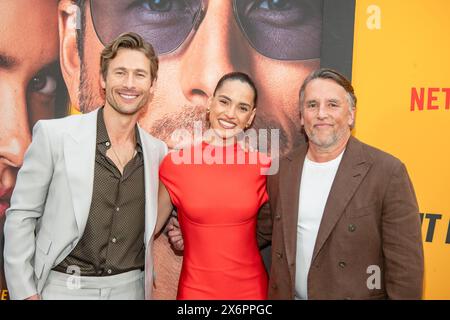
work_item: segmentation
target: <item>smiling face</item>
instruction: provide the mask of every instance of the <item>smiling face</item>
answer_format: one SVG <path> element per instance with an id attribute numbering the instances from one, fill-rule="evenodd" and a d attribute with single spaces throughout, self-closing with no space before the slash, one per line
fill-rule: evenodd
<path id="1" fill-rule="evenodd" d="M 302 117 L 301 122 L 303 126 L 311 144 L 318 148 L 325 150 L 329 150 L 344 145 L 350 137 L 352 123 L 353 125 L 355 111 L 350 105 L 348 94 L 343 87 L 332 80 L 319 78 L 309 82 L 305 89 L 304 98 L 304 102 L 302 108 Z"/>
<path id="2" fill-rule="evenodd" d="M 209 100 L 209 119 L 210 125 L 217 137 L 221 139 L 227 139 L 232 138 L 249 126 L 250 126 L 255 116 L 256 112 L 254 104 L 255 93 L 250 85 L 239 80 L 226 80 L 216 92 L 216 94 Z"/>
<path id="3" fill-rule="evenodd" d="M 147 103 L 153 91 L 151 74 L 150 69 L 150 61 L 142 51 L 122 48 L 117 53 L 114 59 L 110 60 L 106 76 L 106 79 L 101 79 L 101 86 L 105 91 L 107 106 L 111 107 L 117 112 L 124 115 L 133 115 L 139 112 Z"/>

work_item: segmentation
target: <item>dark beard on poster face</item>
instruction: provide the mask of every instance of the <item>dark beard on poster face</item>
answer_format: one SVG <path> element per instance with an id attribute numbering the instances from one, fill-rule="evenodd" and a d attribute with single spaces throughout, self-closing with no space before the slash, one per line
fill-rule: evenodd
<path id="1" fill-rule="evenodd" d="M 166 142 L 170 141 L 172 135 L 175 130 L 184 129 L 191 133 L 194 131 L 194 126 L 195 122 L 201 122 L 202 126 L 202 130 L 203 134 L 209 127 L 206 118 L 206 108 L 199 106 L 184 106 L 177 112 L 165 115 L 161 118 L 155 121 L 148 130 L 150 134 Z"/>
<path id="2" fill-rule="evenodd" d="M 302 130 L 297 128 L 297 127 L 293 120 L 289 119 L 288 118 L 287 127 L 282 127 L 278 121 L 274 118 L 262 117 L 257 114 L 251 127 L 258 130 L 263 129 L 267 130 L 268 142 L 267 146 L 267 150 L 259 150 L 270 154 L 271 146 L 270 134 L 271 130 L 275 129 L 279 129 L 279 144 L 280 148 L 279 153 L 280 156 L 285 156 L 305 143 L 305 136 Z"/>
<path id="3" fill-rule="evenodd" d="M 104 98 L 103 101 L 96 101 L 95 97 L 100 96 L 98 97 L 103 97 L 102 92 L 99 92 L 94 94 L 93 87 L 91 79 L 87 75 L 84 65 L 82 62 L 81 66 L 80 75 L 79 98 L 78 104 L 80 109 L 80 112 L 85 113 L 91 112 L 99 107 L 104 103 Z"/>

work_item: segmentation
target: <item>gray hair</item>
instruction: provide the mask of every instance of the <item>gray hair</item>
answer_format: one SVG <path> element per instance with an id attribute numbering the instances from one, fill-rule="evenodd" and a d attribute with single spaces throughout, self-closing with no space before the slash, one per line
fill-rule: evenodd
<path id="1" fill-rule="evenodd" d="M 305 93 L 306 86 L 313 80 L 318 79 L 328 79 L 333 81 L 342 87 L 347 93 L 347 97 L 349 104 L 349 111 L 356 110 L 357 99 L 354 93 L 354 89 L 349 80 L 343 75 L 336 71 L 332 69 L 326 68 L 321 68 L 310 73 L 305 79 L 300 89 L 299 95 L 300 111 L 302 114 L 304 105 Z M 353 129 L 354 125 L 354 120 L 350 128 Z"/>

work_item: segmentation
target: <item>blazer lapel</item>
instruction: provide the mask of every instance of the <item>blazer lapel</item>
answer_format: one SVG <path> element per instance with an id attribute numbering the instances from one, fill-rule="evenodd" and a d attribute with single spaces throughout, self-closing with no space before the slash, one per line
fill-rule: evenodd
<path id="1" fill-rule="evenodd" d="M 90 113 L 80 116 L 78 125 L 73 126 L 72 130 L 68 130 L 64 138 L 64 155 L 66 170 L 70 192 L 71 192 L 74 211 L 80 239 L 84 231 L 89 213 L 92 198 L 95 162 L 97 110 Z"/>
<path id="2" fill-rule="evenodd" d="M 301 177 L 304 161 L 307 151 L 307 144 L 303 144 L 299 150 L 287 157 L 285 163 L 287 164 L 281 168 L 280 166 L 280 177 L 279 181 L 283 181 L 279 185 L 281 201 L 281 209 L 284 238 L 286 253 L 292 281 L 294 281 L 295 273 L 296 250 L 297 238 L 298 211 L 299 205 L 299 194 Z"/>
<path id="3" fill-rule="evenodd" d="M 366 158 L 363 152 L 361 142 L 351 136 L 350 138 L 340 164 L 330 191 L 324 211 L 321 223 L 319 229 L 313 253 L 312 264 L 342 215 L 347 205 L 351 199 L 370 168 L 371 164 Z"/>
<path id="4" fill-rule="evenodd" d="M 153 233 L 156 222 L 157 210 L 157 197 L 158 189 L 157 189 L 159 162 L 159 156 L 158 151 L 148 137 L 146 132 L 138 125 L 139 132 L 142 143 L 143 154 L 144 158 L 145 204 L 145 229 L 144 244 L 147 246 Z"/>

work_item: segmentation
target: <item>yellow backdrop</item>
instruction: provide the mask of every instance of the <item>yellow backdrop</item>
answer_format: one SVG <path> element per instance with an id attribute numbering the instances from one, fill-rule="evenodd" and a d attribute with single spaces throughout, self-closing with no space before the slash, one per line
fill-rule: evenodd
<path id="1" fill-rule="evenodd" d="M 406 164 L 415 187 L 421 212 L 425 213 L 422 226 L 425 255 L 425 286 L 424 299 L 450 299 L 450 198 L 450 43 L 449 39 L 450 25 L 450 0 L 356 0 L 356 13 L 353 64 L 353 82 L 358 99 L 355 136 L 398 157 Z"/>

